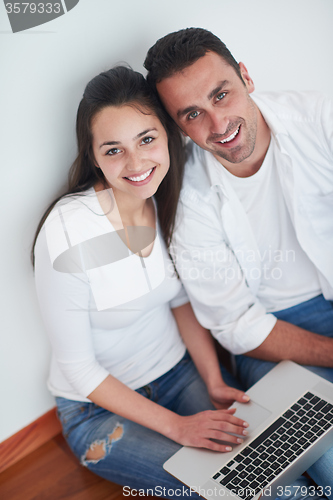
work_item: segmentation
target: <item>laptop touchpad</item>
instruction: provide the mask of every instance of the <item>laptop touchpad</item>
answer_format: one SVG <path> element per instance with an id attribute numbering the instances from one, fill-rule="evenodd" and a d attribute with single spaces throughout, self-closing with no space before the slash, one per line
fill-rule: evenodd
<path id="1" fill-rule="evenodd" d="M 268 410 L 252 400 L 250 402 L 245 404 L 235 403 L 231 406 L 237 408 L 235 416 L 244 420 L 250 424 L 248 429 L 251 433 L 262 423 L 270 416 L 272 412 Z"/>

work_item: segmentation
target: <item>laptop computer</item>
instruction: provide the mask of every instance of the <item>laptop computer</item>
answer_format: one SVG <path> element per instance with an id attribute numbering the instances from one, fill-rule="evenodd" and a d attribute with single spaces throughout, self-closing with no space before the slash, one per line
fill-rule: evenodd
<path id="1" fill-rule="evenodd" d="M 276 498 L 283 488 L 291 484 L 333 445 L 333 384 L 303 367 L 291 361 L 282 361 L 246 392 L 252 398 L 248 404 L 234 403 L 233 407 L 238 407 L 235 415 L 249 422 L 249 434 L 242 444 L 233 446 L 232 452 L 222 453 L 191 447 L 183 447 L 164 464 L 164 469 L 207 500 L 218 498 L 238 500 L 258 500 L 262 494 L 268 498 Z"/>

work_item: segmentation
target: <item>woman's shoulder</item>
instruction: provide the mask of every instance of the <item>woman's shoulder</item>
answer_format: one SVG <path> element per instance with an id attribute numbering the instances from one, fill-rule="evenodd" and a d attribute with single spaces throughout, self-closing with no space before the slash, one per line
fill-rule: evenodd
<path id="1" fill-rule="evenodd" d="M 92 188 L 78 193 L 67 194 L 60 198 L 53 206 L 44 223 L 44 229 L 50 228 L 55 224 L 60 224 L 63 226 L 70 224 L 73 229 L 77 223 L 79 228 L 81 220 L 84 224 L 88 213 L 94 210 L 95 200 L 95 190 Z"/>
<path id="2" fill-rule="evenodd" d="M 100 206 L 96 202 L 95 190 L 92 188 L 86 191 L 65 195 L 58 200 L 54 205 L 46 218 L 36 241 L 36 249 L 40 246 L 42 241 L 47 244 L 48 249 L 54 248 L 56 254 L 71 246 L 93 237 L 95 233 L 102 215 Z"/>

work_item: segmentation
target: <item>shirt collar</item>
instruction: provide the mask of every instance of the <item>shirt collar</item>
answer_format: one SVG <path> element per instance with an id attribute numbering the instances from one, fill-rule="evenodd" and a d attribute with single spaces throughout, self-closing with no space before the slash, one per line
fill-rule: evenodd
<path id="1" fill-rule="evenodd" d="M 266 103 L 262 96 L 259 94 L 254 93 L 251 97 L 259 109 L 267 124 L 270 129 L 272 135 L 277 139 L 277 136 L 281 134 L 285 135 L 289 135 L 288 132 L 281 121 L 277 116 L 277 111 L 273 112 L 270 108 Z"/>

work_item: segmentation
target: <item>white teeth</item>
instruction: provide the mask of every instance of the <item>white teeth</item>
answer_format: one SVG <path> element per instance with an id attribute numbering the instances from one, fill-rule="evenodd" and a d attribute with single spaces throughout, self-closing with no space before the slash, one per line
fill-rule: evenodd
<path id="1" fill-rule="evenodd" d="M 221 141 L 218 142 L 221 142 L 223 144 L 229 142 L 235 138 L 239 132 L 240 125 L 235 132 L 227 138 Z"/>
<path id="2" fill-rule="evenodd" d="M 150 170 L 140 176 L 136 177 L 126 177 L 130 180 L 136 182 L 142 181 L 144 180 L 152 173 L 153 169 L 150 169 Z"/>

